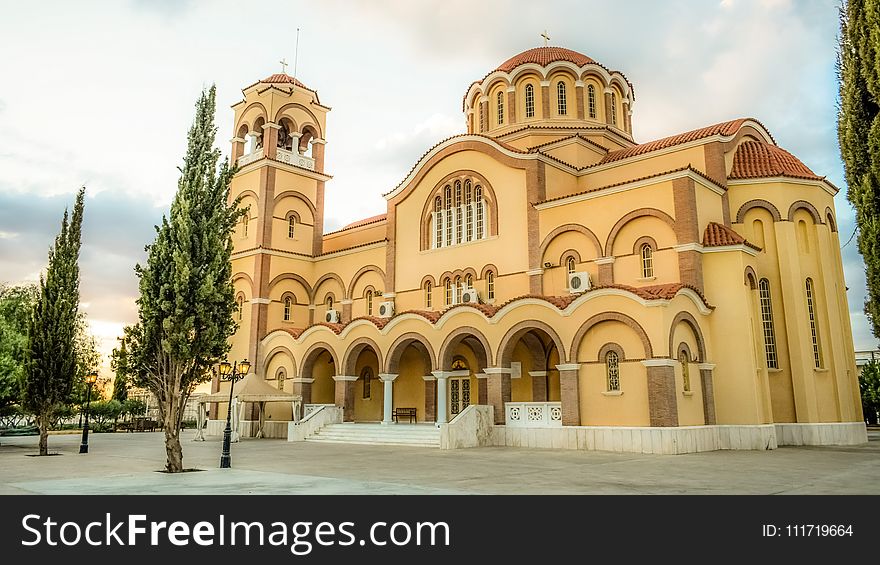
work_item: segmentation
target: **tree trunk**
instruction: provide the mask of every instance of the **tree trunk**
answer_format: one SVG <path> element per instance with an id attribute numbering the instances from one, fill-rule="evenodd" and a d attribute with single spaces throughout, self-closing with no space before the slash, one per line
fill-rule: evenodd
<path id="1" fill-rule="evenodd" d="M 39 415 L 37 418 L 40 434 L 39 447 L 39 455 L 44 456 L 48 455 L 48 437 L 49 417 L 46 415 Z"/>
<path id="2" fill-rule="evenodd" d="M 166 457 L 166 470 L 170 473 L 183 472 L 183 456 L 179 438 L 179 409 L 175 394 L 169 397 L 164 404 L 162 412 L 162 422 L 165 435 Z"/>

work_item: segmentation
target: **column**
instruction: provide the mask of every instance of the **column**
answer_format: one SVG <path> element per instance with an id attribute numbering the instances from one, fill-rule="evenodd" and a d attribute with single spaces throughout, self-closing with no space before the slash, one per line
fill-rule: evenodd
<path id="1" fill-rule="evenodd" d="M 541 91 L 541 104 L 542 118 L 544 119 L 548 119 L 551 117 L 550 108 L 550 81 L 540 81 Z"/>
<path id="2" fill-rule="evenodd" d="M 260 143 L 260 139 L 262 136 L 262 132 L 250 132 L 246 135 L 251 138 L 250 146 L 246 152 L 247 154 L 257 151 L 257 148 Z"/>
<path id="3" fill-rule="evenodd" d="M 293 387 L 293 393 L 301 396 L 302 398 L 299 417 L 304 417 L 304 406 L 311 403 L 311 390 L 314 379 L 312 378 L 296 377 L 292 379 Z"/>
<path id="4" fill-rule="evenodd" d="M 505 115 L 507 125 L 512 125 L 517 123 L 516 102 L 516 98 L 515 87 L 512 86 L 507 88 L 507 96 L 506 117 Z"/>
<path id="5" fill-rule="evenodd" d="M 235 137 L 230 140 L 231 144 L 232 142 L 231 160 L 232 165 L 236 164 L 238 159 L 245 153 L 245 147 L 246 139 Z"/>
<path id="6" fill-rule="evenodd" d="M 706 363 L 699 363 L 698 367 L 701 377 L 701 388 L 703 399 L 704 425 L 716 425 L 714 394 L 713 371 L 716 364 Z"/>
<path id="7" fill-rule="evenodd" d="M 675 216 L 675 224 L 674 229 L 678 244 L 677 246 L 680 280 L 683 283 L 692 285 L 703 291 L 702 256 L 700 246 L 701 242 L 696 207 L 696 190 L 694 180 L 688 177 L 681 177 L 673 180 L 672 184 Z"/>
<path id="8" fill-rule="evenodd" d="M 340 301 L 342 308 L 341 312 L 342 318 L 342 322 L 345 323 L 350 322 L 352 318 L 352 305 L 353 301 L 350 299 L 344 299 Z"/>
<path id="9" fill-rule="evenodd" d="M 354 382 L 358 378 L 355 376 L 351 376 L 337 375 L 332 377 L 335 382 L 335 404 L 343 409 L 343 421 L 353 421 L 354 413 L 354 396 L 353 392 L 354 386 Z"/>
<path id="10" fill-rule="evenodd" d="M 435 421 L 436 417 L 436 378 L 432 375 L 425 375 L 422 377 L 425 382 L 425 421 Z"/>
<path id="11" fill-rule="evenodd" d="M 576 114 L 578 120 L 585 120 L 585 93 L 584 95 L 585 87 L 585 83 L 578 79 L 575 83 L 575 92 Z"/>
<path id="12" fill-rule="evenodd" d="M 532 402 L 546 402 L 548 398 L 548 392 L 547 371 L 529 371 L 529 374 L 532 379 Z"/>
<path id="13" fill-rule="evenodd" d="M 481 372 L 475 375 L 478 380 L 477 400 L 477 404 L 485 405 L 488 404 L 488 374 Z"/>
<path id="14" fill-rule="evenodd" d="M 663 427 L 678 427 L 678 419 L 676 389 L 674 367 L 676 362 L 667 358 L 652 358 L 641 362 L 647 369 L 648 398 L 650 421 L 650 426 Z"/>
<path id="15" fill-rule="evenodd" d="M 505 403 L 510 402 L 511 396 L 510 369 L 501 367 L 487 367 L 484 371 L 487 376 L 487 390 L 488 404 L 494 407 L 494 424 L 504 424 L 506 420 Z"/>
<path id="16" fill-rule="evenodd" d="M 609 87 L 605 89 L 604 93 L 605 121 L 607 125 L 612 125 L 612 114 L 613 110 L 612 101 L 612 96 L 613 90 Z"/>
<path id="17" fill-rule="evenodd" d="M 382 424 L 388 425 L 394 423 L 392 422 L 393 402 L 393 381 L 399 376 L 396 374 L 379 374 L 378 377 L 384 384 L 384 407 Z"/>
<path id="18" fill-rule="evenodd" d="M 438 424 L 447 423 L 448 403 L 447 399 L 448 389 L 447 379 L 450 373 L 442 371 L 433 371 L 432 375 L 436 380 L 437 401 L 436 420 Z"/>
<path id="19" fill-rule="evenodd" d="M 291 139 L 291 147 L 292 147 L 291 151 L 296 154 L 300 154 L 299 148 L 300 144 L 300 140 L 303 134 L 299 132 L 289 132 Z"/>
<path id="20" fill-rule="evenodd" d="M 598 258 L 594 261 L 598 266 L 598 285 L 610 285 L 614 283 L 613 266 L 616 257 L 610 256 L 608 257 L 602 257 Z"/>
<path id="21" fill-rule="evenodd" d="M 268 158 L 275 159 L 277 154 L 277 150 L 278 130 L 280 130 L 280 125 L 272 123 L 268 123 L 263 126 L 264 133 L 263 142 L 264 155 Z"/>
<path id="22" fill-rule="evenodd" d="M 560 385 L 562 416 L 562 424 L 565 426 L 580 426 L 579 393 L 579 363 L 564 364 L 556 365 L 560 375 Z"/>

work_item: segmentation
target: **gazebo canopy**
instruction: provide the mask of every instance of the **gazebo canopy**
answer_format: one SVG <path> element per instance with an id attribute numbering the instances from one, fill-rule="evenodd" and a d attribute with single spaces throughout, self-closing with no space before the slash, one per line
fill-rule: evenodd
<path id="1" fill-rule="evenodd" d="M 301 396 L 280 390 L 271 385 L 254 373 L 250 373 L 234 385 L 232 395 L 240 402 L 290 402 L 301 400 Z M 216 403 L 229 402 L 229 393 L 220 391 L 215 393 L 202 396 L 198 399 L 198 403 Z"/>

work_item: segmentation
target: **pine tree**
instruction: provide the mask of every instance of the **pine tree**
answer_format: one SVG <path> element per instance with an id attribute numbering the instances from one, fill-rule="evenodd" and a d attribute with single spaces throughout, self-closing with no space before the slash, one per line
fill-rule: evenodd
<path id="1" fill-rule="evenodd" d="M 847 196 L 855 208 L 858 231 L 858 246 L 866 267 L 867 295 L 865 305 L 865 312 L 872 326 L 873 334 L 880 339 L 880 55 L 880 0 L 849 0 L 840 12 L 841 25 L 838 61 L 840 104 L 838 115 L 838 134 L 848 187 Z"/>
<path id="2" fill-rule="evenodd" d="M 196 115 L 188 135 L 188 147 L 170 214 L 157 229 L 156 241 L 147 247 L 148 255 L 146 264 L 135 267 L 139 278 L 139 322 L 127 328 L 124 340 L 127 359 L 124 364 L 136 383 L 152 391 L 158 399 L 161 419 L 165 434 L 167 472 L 183 471 L 183 458 L 179 435 L 184 407 L 194 387 L 210 378 L 210 368 L 228 352 L 228 339 L 236 329 L 233 314 L 235 306 L 231 274 L 232 233 L 241 213 L 238 209 L 238 200 L 228 203 L 229 187 L 234 170 L 226 161 L 217 166 L 221 152 L 213 148 L 216 132 L 213 119 L 215 111 L 215 86 L 203 91 L 196 105 Z"/>
<path id="3" fill-rule="evenodd" d="M 61 230 L 49 252 L 49 263 L 45 276 L 40 278 L 39 292 L 28 327 L 28 340 L 25 356 L 25 373 L 22 383 L 22 406 L 34 415 L 40 431 L 39 455 L 48 455 L 47 439 L 49 426 L 55 412 L 65 405 L 77 373 L 76 337 L 79 299 L 79 271 L 78 262 L 80 249 L 85 189 L 81 189 L 77 195 L 72 215 L 68 218 L 68 210 L 64 213 Z"/>

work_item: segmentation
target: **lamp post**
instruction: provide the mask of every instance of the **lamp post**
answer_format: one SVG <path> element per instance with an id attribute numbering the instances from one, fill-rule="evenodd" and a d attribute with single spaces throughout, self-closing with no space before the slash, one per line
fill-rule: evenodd
<path id="1" fill-rule="evenodd" d="M 87 398 L 84 423 L 82 435 L 82 439 L 79 452 L 81 454 L 88 453 L 89 414 L 90 394 L 92 386 L 97 380 L 98 375 L 95 373 L 91 373 L 85 376 L 85 381 L 87 384 Z"/>
<path id="2" fill-rule="evenodd" d="M 226 361 L 221 362 L 218 368 L 220 379 L 230 381 L 230 390 L 229 403 L 227 413 L 226 426 L 224 431 L 223 446 L 220 462 L 220 468 L 231 468 L 231 424 L 232 402 L 234 385 L 236 381 L 244 377 L 248 372 L 251 364 L 246 359 L 240 362 L 236 361 L 232 366 Z"/>

